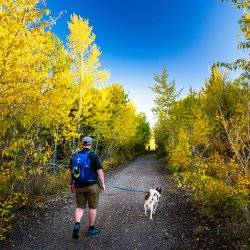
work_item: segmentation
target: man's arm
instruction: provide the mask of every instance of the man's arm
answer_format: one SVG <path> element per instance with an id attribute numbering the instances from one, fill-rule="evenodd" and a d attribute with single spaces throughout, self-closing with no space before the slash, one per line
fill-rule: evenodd
<path id="1" fill-rule="evenodd" d="M 103 168 L 99 158 L 93 151 L 91 154 L 91 157 L 92 163 L 96 171 L 98 179 L 99 185 L 101 189 L 101 191 L 104 191 L 105 189 L 105 181 Z"/>
<path id="2" fill-rule="evenodd" d="M 93 167 L 94 167 L 97 174 L 98 182 L 102 192 L 103 191 L 105 190 L 105 185 L 104 172 L 102 168 L 102 165 L 98 156 L 93 152 L 92 152 L 90 156 L 92 161 Z"/>
<path id="3" fill-rule="evenodd" d="M 100 187 L 102 191 L 105 191 L 105 182 L 104 173 L 103 169 L 98 169 L 97 172 L 99 183 Z"/>
<path id="4" fill-rule="evenodd" d="M 70 161 L 69 174 L 69 189 L 71 193 L 74 193 L 74 184 L 72 172 L 71 168 L 72 164 L 72 160 Z"/>

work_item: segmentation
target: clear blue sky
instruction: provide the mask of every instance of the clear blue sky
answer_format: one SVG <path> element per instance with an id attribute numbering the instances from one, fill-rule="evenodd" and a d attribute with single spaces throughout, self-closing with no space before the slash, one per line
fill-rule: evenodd
<path id="1" fill-rule="evenodd" d="M 62 0 L 58 1 L 52 0 L 47 0 L 47 5 L 51 10 L 52 16 L 56 16 L 61 10 L 67 10 L 52 29 L 65 43 L 68 32 L 67 24 L 72 13 L 76 13 L 89 21 L 97 38 L 96 42 L 102 52 L 102 67 L 111 72 L 111 82 L 121 82 L 129 94 L 130 99 L 134 101 L 139 111 L 143 111 L 147 114 L 149 122 L 154 123 L 151 111 L 153 104 L 153 94 L 149 88 L 153 84 L 152 75 L 161 71 L 163 64 L 168 68 L 170 81 L 175 79 L 178 88 L 184 88 L 184 94 L 191 86 L 198 91 L 209 76 L 209 69 L 215 61 L 231 61 L 243 54 L 236 47 L 240 30 L 237 22 L 241 13 L 229 3 L 218 0 L 199 0 L 181 1 L 159 0 L 155 1 L 149 0 Z"/>

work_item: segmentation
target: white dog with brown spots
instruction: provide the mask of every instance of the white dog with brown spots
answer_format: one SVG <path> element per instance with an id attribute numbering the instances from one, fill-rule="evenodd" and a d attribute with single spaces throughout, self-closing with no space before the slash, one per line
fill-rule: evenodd
<path id="1" fill-rule="evenodd" d="M 155 189 L 150 189 L 150 191 L 148 192 L 146 192 L 144 199 L 144 204 L 145 214 L 147 217 L 147 209 L 151 210 L 150 211 L 150 219 L 153 220 L 152 215 L 155 214 L 156 210 L 158 205 L 159 199 L 161 196 L 161 188 L 157 188 Z"/>

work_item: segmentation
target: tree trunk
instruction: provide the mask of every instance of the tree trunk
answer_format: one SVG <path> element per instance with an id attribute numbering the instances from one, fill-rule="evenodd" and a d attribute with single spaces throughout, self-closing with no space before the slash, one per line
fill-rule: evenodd
<path id="1" fill-rule="evenodd" d="M 58 142 L 57 143 L 58 139 L 58 138 L 55 138 L 54 143 L 55 141 L 54 145 L 54 149 L 53 162 L 53 168 L 56 169 L 57 156 Z M 56 127 L 56 136 L 58 137 L 58 124 Z"/>

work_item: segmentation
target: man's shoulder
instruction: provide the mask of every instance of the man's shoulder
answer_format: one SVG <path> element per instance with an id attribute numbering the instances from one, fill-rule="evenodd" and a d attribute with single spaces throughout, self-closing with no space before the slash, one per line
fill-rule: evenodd
<path id="1" fill-rule="evenodd" d="M 72 159 L 75 158 L 75 157 L 80 155 L 80 154 L 88 152 L 89 151 L 80 150 L 78 151 L 73 154 L 72 155 L 71 157 Z"/>
<path id="2" fill-rule="evenodd" d="M 95 158 L 99 158 L 97 154 L 93 151 L 89 151 L 89 156 Z"/>
<path id="3" fill-rule="evenodd" d="M 90 151 L 89 155 L 90 159 L 93 163 L 97 169 L 101 169 L 102 167 L 102 165 L 100 159 L 96 153 L 94 151 Z"/>
<path id="4" fill-rule="evenodd" d="M 99 159 L 98 155 L 93 151 L 91 150 L 81 150 L 77 152 L 72 155 L 72 159 L 73 158 L 82 153 L 88 153 L 88 154 L 90 158 Z"/>
<path id="5" fill-rule="evenodd" d="M 73 158 L 81 153 L 82 151 L 81 152 L 80 150 L 72 154 L 71 158 Z"/>

